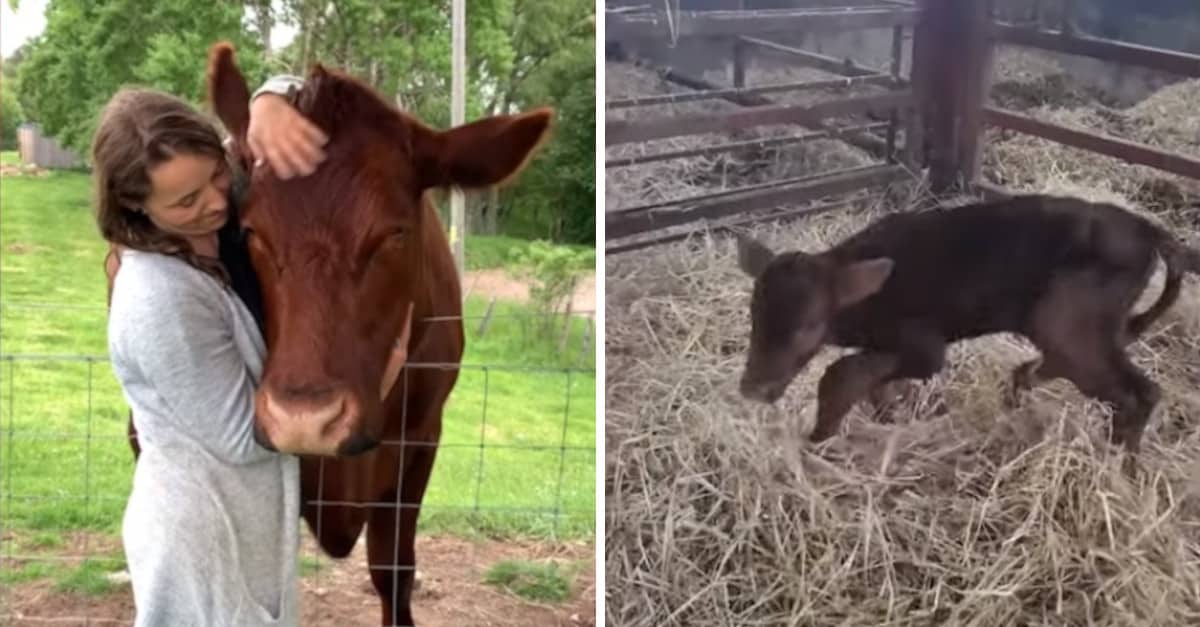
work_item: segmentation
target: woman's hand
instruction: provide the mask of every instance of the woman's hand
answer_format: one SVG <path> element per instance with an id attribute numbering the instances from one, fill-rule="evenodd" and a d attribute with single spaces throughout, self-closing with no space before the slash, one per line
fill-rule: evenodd
<path id="1" fill-rule="evenodd" d="M 254 99 L 250 106 L 250 119 L 247 131 L 247 141 L 257 167 L 265 160 L 280 179 L 288 179 L 297 175 L 305 176 L 312 173 L 326 157 L 322 148 L 329 139 L 320 129 L 301 114 L 279 94 L 263 93 Z"/>
<path id="2" fill-rule="evenodd" d="M 403 328 L 399 337 L 395 343 L 388 363 L 381 380 L 380 395 L 381 402 L 386 399 L 394 385 L 401 369 L 407 360 L 407 353 L 412 323 L 413 304 L 410 303 Z"/>

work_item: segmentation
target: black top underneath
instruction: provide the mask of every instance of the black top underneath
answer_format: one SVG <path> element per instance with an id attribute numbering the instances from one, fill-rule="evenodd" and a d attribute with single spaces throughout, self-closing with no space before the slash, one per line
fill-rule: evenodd
<path id="1" fill-rule="evenodd" d="M 257 276 L 251 263 L 244 232 L 240 226 L 239 207 L 244 195 L 244 184 L 235 180 L 228 202 L 229 206 L 229 216 L 224 226 L 218 231 L 219 257 L 231 280 L 231 287 L 247 307 L 258 324 L 261 333 L 265 333 L 265 324 L 261 291 Z"/>

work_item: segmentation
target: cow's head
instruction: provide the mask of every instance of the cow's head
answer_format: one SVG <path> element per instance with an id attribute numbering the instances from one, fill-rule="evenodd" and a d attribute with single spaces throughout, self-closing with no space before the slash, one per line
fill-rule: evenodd
<path id="1" fill-rule="evenodd" d="M 268 355 L 256 400 L 256 436 L 261 444 L 289 454 L 351 455 L 372 449 L 384 435 L 381 382 L 394 341 L 406 324 L 411 327 L 410 347 L 420 347 L 429 326 L 418 322 L 431 314 L 431 296 L 455 287 L 429 283 L 428 255 L 449 253 L 440 224 L 424 224 L 437 216 L 423 209 L 428 189 L 454 185 L 472 189 L 501 184 L 518 174 L 547 135 L 553 114 L 548 108 L 518 115 L 492 117 L 445 131 L 434 130 L 390 105 L 367 86 L 346 75 L 315 65 L 295 99 L 295 107 L 329 136 L 325 160 L 312 175 L 281 181 L 266 168 L 250 168 L 249 191 L 240 213 L 252 260 L 263 291 Z M 249 88 L 234 62 L 232 46 L 216 44 L 209 54 L 208 85 L 209 102 L 230 133 L 236 155 L 248 167 L 247 139 Z"/>
<path id="2" fill-rule="evenodd" d="M 739 267 L 754 280 L 750 309 L 751 325 L 748 358 L 740 383 L 741 394 L 749 399 L 773 403 L 781 397 L 790 383 L 804 368 L 826 341 L 831 321 L 839 309 L 857 303 L 878 291 L 891 273 L 893 262 L 886 258 L 839 264 L 829 257 L 798 252 L 775 253 L 760 242 L 739 234 L 736 239 Z"/>

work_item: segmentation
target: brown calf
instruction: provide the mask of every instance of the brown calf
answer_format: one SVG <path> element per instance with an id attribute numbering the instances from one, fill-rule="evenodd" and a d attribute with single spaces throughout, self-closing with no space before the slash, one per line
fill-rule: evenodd
<path id="1" fill-rule="evenodd" d="M 928 378 L 941 370 L 949 343 L 1003 331 L 1029 337 L 1042 356 L 1015 368 L 1009 395 L 1010 403 L 1040 380 L 1067 378 L 1083 393 L 1115 406 L 1111 440 L 1136 452 L 1146 423 L 1160 396 L 1159 387 L 1129 361 L 1124 349 L 1177 300 L 1184 272 L 1200 273 L 1200 251 L 1187 247 L 1151 222 L 1115 206 L 1067 198 L 1032 195 L 950 209 L 888 215 L 822 253 L 786 252 L 777 254 L 747 237 L 738 235 L 739 266 L 754 279 L 748 359 L 741 382 L 742 395 L 773 404 L 823 345 L 862 349 L 831 364 L 819 382 L 817 423 L 809 439 L 817 443 L 837 433 L 844 415 L 859 401 L 879 394 L 887 384 Z M 1131 311 L 1152 275 L 1156 255 L 1164 260 L 1168 272 L 1163 293 L 1146 312 L 1133 316 Z"/>

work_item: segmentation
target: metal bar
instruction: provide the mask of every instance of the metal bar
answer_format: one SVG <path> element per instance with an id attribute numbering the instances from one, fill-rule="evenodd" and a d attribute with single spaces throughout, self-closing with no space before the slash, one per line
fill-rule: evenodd
<path id="1" fill-rule="evenodd" d="M 1061 32 L 1035 30 L 1017 27 L 1008 23 L 997 23 L 992 26 L 995 35 L 1001 42 L 1148 68 L 1192 78 L 1200 78 L 1200 55 L 1193 54 L 1079 35 L 1067 35 Z"/>
<path id="2" fill-rule="evenodd" d="M 820 124 L 825 118 L 878 111 L 885 112 L 891 109 L 909 106 L 913 95 L 905 89 L 882 94 L 835 99 L 814 104 L 788 105 L 761 107 L 723 113 L 665 117 L 638 121 L 611 120 L 606 122 L 606 145 L 640 142 L 671 137 L 731 131 L 765 125 L 782 124 Z"/>
<path id="3" fill-rule="evenodd" d="M 858 85 L 891 85 L 895 83 L 893 77 L 886 74 L 877 74 L 833 79 L 773 84 L 747 88 L 737 88 L 713 89 L 689 93 L 636 96 L 609 101 L 605 105 L 605 109 L 618 109 L 665 104 L 675 104 L 712 99 L 730 99 L 730 97 L 837 88 L 847 88 Z M 738 79 L 735 71 L 735 86 Z"/>
<path id="4" fill-rule="evenodd" d="M 840 75 L 853 77 L 886 74 L 883 70 L 860 65 L 848 58 L 842 59 L 758 38 L 742 36 L 738 38 L 741 42 L 776 52 L 788 55 L 802 61 L 807 65 L 820 70 Z"/>
<path id="5" fill-rule="evenodd" d="M 766 138 L 726 143 L 696 148 L 677 150 L 633 157 L 614 159 L 605 161 L 605 168 L 615 168 L 687 157 L 702 156 L 743 149 L 766 148 L 785 146 L 825 138 L 840 138 L 846 135 L 857 134 L 887 129 L 888 123 L 875 123 L 844 127 L 836 127 L 825 130 L 809 132 L 798 135 L 784 137 Z"/>
<path id="6" fill-rule="evenodd" d="M 881 156 L 887 148 L 883 140 L 870 133 L 863 133 L 858 135 L 852 135 L 842 138 L 845 143 L 865 151 L 872 156 Z M 658 73 L 665 80 L 693 89 L 708 90 L 718 89 L 719 86 L 703 79 L 688 76 L 665 68 Z M 729 101 L 742 106 L 755 107 L 771 106 L 777 104 L 763 95 L 748 95 L 746 96 L 734 96 L 726 97 Z M 827 130 L 830 125 L 819 123 L 799 123 L 800 126 L 814 130 Z"/>
<path id="7" fill-rule="evenodd" d="M 898 7 L 894 8 L 875 8 L 785 9 L 742 11 L 682 11 L 677 14 L 676 33 L 679 38 L 695 37 L 730 36 L 815 30 L 828 32 L 842 30 L 861 30 L 892 27 L 899 25 L 910 26 L 915 23 L 919 12 L 913 8 Z M 610 41 L 646 38 L 665 38 L 671 35 L 666 14 L 662 12 L 636 14 L 605 13 L 606 39 Z"/>
<path id="8" fill-rule="evenodd" d="M 751 192 L 758 192 L 764 190 L 781 188 L 809 182 L 825 174 L 811 174 L 803 176 L 771 180 L 766 182 L 699 194 L 631 207 L 614 209 L 609 213 L 629 213 L 650 212 L 668 208 L 675 208 L 695 203 L 710 202 L 717 199 L 739 197 L 743 196 Z M 877 163 L 853 168 L 839 170 L 843 173 L 859 172 L 871 170 L 878 167 Z"/>
<path id="9" fill-rule="evenodd" d="M 984 199 L 989 201 L 998 200 L 1006 200 L 1018 194 L 1014 191 L 999 185 L 982 180 L 976 180 L 970 184 L 977 194 L 981 195 Z"/>
<path id="10" fill-rule="evenodd" d="M 1142 165 L 1182 176 L 1200 180 L 1200 159 L 1135 142 L 1043 121 L 1008 110 L 988 106 L 984 110 L 985 122 L 998 127 L 1040 137 L 1058 143 L 1113 157 L 1134 164 Z"/>
<path id="11" fill-rule="evenodd" d="M 792 218 L 808 217 L 847 207 L 856 200 L 837 200 L 797 209 L 792 209 L 775 212 L 766 215 L 740 219 L 690 230 L 683 233 L 671 234 L 623 244 L 619 244 L 605 248 L 605 255 L 611 255 L 639 250 L 656 246 L 685 240 L 695 235 L 708 232 L 713 234 L 731 232 L 734 227 Z"/>
<path id="12" fill-rule="evenodd" d="M 714 91 L 725 88 L 715 83 L 699 78 L 687 75 L 668 68 L 659 68 L 656 73 L 663 80 L 698 91 Z M 728 95 L 721 98 L 739 106 L 751 107 L 768 106 L 776 103 L 762 95 L 752 94 L 744 95 Z"/>
<path id="13" fill-rule="evenodd" d="M 614 239 L 652 230 L 778 205 L 801 202 L 894 182 L 907 174 L 903 167 L 894 165 L 881 165 L 848 172 L 842 171 L 816 176 L 805 182 L 792 186 L 772 188 L 715 200 L 669 211 L 627 211 L 606 214 L 606 232 L 609 238 Z"/>

